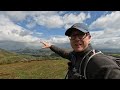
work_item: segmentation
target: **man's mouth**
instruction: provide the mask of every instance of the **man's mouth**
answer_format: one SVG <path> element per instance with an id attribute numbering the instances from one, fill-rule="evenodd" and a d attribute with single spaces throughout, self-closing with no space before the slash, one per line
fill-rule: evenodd
<path id="1" fill-rule="evenodd" d="M 75 46 L 78 46 L 76 47 L 83 45 L 81 44 L 75 44 Z"/>

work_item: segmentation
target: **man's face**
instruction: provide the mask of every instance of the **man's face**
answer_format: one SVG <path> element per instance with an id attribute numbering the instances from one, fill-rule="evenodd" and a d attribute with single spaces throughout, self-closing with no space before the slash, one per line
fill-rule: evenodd
<path id="1" fill-rule="evenodd" d="M 88 33 L 84 33 L 80 31 L 76 30 L 73 32 L 72 33 L 69 38 L 70 38 L 71 47 L 73 48 L 75 52 L 80 52 L 85 50 L 88 46 L 90 42 L 91 38 L 90 34 Z"/>

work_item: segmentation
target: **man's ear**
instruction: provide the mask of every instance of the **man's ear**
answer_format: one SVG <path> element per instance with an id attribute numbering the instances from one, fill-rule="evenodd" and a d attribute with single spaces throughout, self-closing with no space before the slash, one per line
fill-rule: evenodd
<path id="1" fill-rule="evenodd" d="M 91 41 L 91 35 L 88 36 L 89 42 L 90 44 Z"/>
<path id="2" fill-rule="evenodd" d="M 91 39 L 91 35 L 89 35 L 88 38 Z"/>

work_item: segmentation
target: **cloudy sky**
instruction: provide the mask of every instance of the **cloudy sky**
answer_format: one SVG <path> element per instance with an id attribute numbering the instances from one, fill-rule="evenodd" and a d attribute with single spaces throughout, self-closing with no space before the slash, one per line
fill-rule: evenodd
<path id="1" fill-rule="evenodd" d="M 69 43 L 69 41 L 68 37 L 64 35 L 65 32 L 67 28 L 68 28 L 75 23 L 82 22 L 87 23 L 85 24 L 89 25 L 90 32 L 92 36 L 92 40 L 91 42 L 93 46 L 99 48 L 103 48 L 120 49 L 120 11 L 75 11 L 0 11 L 0 48 L 9 49 L 16 49 L 29 47 L 34 48 L 39 48 L 40 50 L 41 46 L 43 46 L 40 42 L 40 40 L 42 40 L 55 44 L 59 45 L 60 44 Z"/>

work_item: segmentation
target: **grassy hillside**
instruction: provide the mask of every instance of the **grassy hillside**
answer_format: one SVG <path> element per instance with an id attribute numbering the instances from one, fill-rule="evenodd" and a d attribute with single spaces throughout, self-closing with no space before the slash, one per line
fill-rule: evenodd
<path id="1" fill-rule="evenodd" d="M 38 59 L 38 58 L 28 55 L 22 55 L 15 53 L 7 51 L 3 49 L 0 49 L 0 64 L 7 64 L 12 63 L 19 62 L 23 61 L 21 62 L 25 61 L 24 62 L 32 60 L 34 60 Z"/>
<path id="2" fill-rule="evenodd" d="M 67 72 L 67 62 L 68 62 L 67 60 L 60 57 L 53 53 L 53 54 L 45 56 L 42 56 L 42 52 L 41 54 L 37 56 L 31 55 L 24 55 L 23 53 L 23 55 L 11 52 L 6 51 L 2 49 L 0 49 L 0 79 L 64 79 L 65 76 Z M 110 54 L 117 57 L 120 57 L 120 54 Z"/>
<path id="3" fill-rule="evenodd" d="M 36 57 L 28 55 L 21 55 L 19 54 L 6 51 L 7 50 L 0 49 L 0 79 L 63 79 L 65 76 L 67 69 L 66 71 L 67 67 L 67 60 L 66 60 L 62 58 L 48 56 L 44 57 L 40 56 L 41 57 Z"/>
<path id="4" fill-rule="evenodd" d="M 39 52 L 39 54 L 35 55 L 37 54 L 31 55 L 33 54 L 22 54 L 10 52 L 2 49 L 0 49 L 0 64 L 8 64 L 18 62 L 25 62 L 34 61 L 38 60 L 36 61 L 41 60 L 60 60 L 63 58 L 59 56 L 55 54 L 54 56 L 54 54 L 48 55 L 43 54 L 46 52 Z"/>
<path id="5" fill-rule="evenodd" d="M 26 62 L 21 62 L 17 63 L 9 64 L 0 65 L 0 79 L 64 79 L 65 76 L 67 71 L 67 60 L 44 60 L 40 61 L 36 61 Z"/>
<path id="6" fill-rule="evenodd" d="M 15 53 L 9 52 L 3 49 L 0 49 L 0 59 L 4 57 L 9 57 L 7 56 L 15 55 Z"/>
<path id="7" fill-rule="evenodd" d="M 116 53 L 112 53 L 114 54 L 105 54 L 108 55 L 113 56 L 119 58 L 120 58 L 120 54 Z"/>

